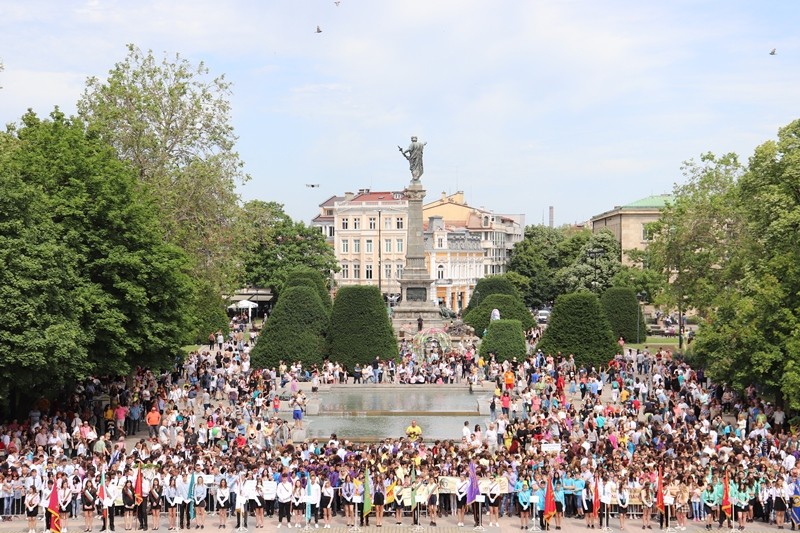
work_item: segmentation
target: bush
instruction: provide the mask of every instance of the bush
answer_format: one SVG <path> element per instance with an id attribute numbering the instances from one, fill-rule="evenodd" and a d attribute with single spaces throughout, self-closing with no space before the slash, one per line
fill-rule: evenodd
<path id="1" fill-rule="evenodd" d="M 498 361 L 509 360 L 517 356 L 521 361 L 526 355 L 526 343 L 522 325 L 519 320 L 509 319 L 501 319 L 493 321 L 489 324 L 487 333 L 480 345 L 480 355 L 487 359 L 490 353 L 494 353 Z"/>
<path id="2" fill-rule="evenodd" d="M 356 363 L 364 364 L 373 361 L 376 356 L 386 360 L 398 356 L 398 347 L 382 296 L 377 287 L 371 286 L 345 286 L 339 290 L 334 301 L 328 338 L 328 351 L 330 358 L 343 364 L 352 369 Z"/>
<path id="3" fill-rule="evenodd" d="M 266 322 L 258 341 L 251 352 L 251 363 L 254 368 L 264 368 L 277 366 L 280 360 L 302 362 L 304 366 L 322 362 L 325 348 L 325 335 L 328 325 L 328 315 L 315 290 L 308 286 L 300 285 L 285 289 L 280 296 L 270 317 Z"/>
<path id="4" fill-rule="evenodd" d="M 520 321 L 523 330 L 527 330 L 534 326 L 534 319 L 530 312 L 519 297 L 506 294 L 499 294 L 495 293 L 488 296 L 474 309 L 468 313 L 464 318 L 464 322 L 474 328 L 477 336 L 482 337 L 484 332 L 490 323 L 490 316 L 493 309 L 499 309 L 501 319 L 511 319 Z"/>
<path id="5" fill-rule="evenodd" d="M 320 272 L 311 268 L 302 266 L 294 269 L 288 273 L 287 278 L 283 286 L 284 291 L 290 287 L 304 285 L 308 286 L 315 290 L 319 296 L 321 302 L 329 314 L 332 308 L 332 301 L 324 280 Z"/>
<path id="6" fill-rule="evenodd" d="M 479 279 L 474 289 L 468 305 L 465 311 L 464 315 L 470 312 L 480 304 L 482 300 L 492 294 L 505 294 L 514 296 L 520 298 L 519 294 L 513 283 L 507 277 L 502 275 L 492 276 Z"/>
<path id="7" fill-rule="evenodd" d="M 646 342 L 647 329 L 636 294 L 632 288 L 624 287 L 612 287 L 605 291 L 601 297 L 601 303 L 615 339 L 621 337 L 628 343 Z"/>
<path id="8" fill-rule="evenodd" d="M 608 321 L 595 293 L 585 292 L 570 293 L 559 296 L 556 300 L 554 308 L 548 320 L 548 325 L 538 346 L 544 353 L 555 354 L 561 351 L 565 356 L 573 353 L 577 364 L 596 368 L 607 363 L 614 356 L 617 346 Z"/>

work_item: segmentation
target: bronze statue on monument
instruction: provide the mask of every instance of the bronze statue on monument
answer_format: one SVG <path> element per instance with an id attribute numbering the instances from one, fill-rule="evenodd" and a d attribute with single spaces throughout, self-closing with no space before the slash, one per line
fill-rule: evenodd
<path id="1" fill-rule="evenodd" d="M 398 148 L 402 155 L 408 160 L 410 169 L 412 176 L 412 181 L 418 182 L 423 172 L 423 154 L 424 148 L 427 142 L 419 142 L 417 136 L 411 136 L 411 143 L 406 151 L 398 145 Z"/>

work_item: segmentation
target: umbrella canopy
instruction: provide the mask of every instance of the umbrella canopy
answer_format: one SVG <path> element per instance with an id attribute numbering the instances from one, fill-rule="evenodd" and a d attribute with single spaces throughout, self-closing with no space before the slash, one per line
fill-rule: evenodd
<path id="1" fill-rule="evenodd" d="M 254 302 L 247 300 L 241 300 L 236 304 L 239 309 L 250 309 L 258 307 L 258 304 Z"/>

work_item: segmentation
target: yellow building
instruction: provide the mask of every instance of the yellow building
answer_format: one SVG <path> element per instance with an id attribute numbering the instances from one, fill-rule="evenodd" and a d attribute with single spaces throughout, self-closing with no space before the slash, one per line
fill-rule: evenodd
<path id="1" fill-rule="evenodd" d="M 423 219 L 431 217 L 440 217 L 447 228 L 462 228 L 480 238 L 483 259 L 482 263 L 483 271 L 481 277 L 492 275 L 502 274 L 506 272 L 506 264 L 515 243 L 521 241 L 524 235 L 524 214 L 508 215 L 495 213 L 482 207 L 476 208 L 466 204 L 463 191 L 459 191 L 449 196 L 443 192 L 440 198 L 423 206 Z"/>
<path id="2" fill-rule="evenodd" d="M 424 234 L 424 241 L 426 257 L 426 266 L 434 281 L 432 291 L 437 301 L 455 311 L 459 311 L 466 307 L 478 280 L 483 277 L 483 266 L 484 252 L 481 246 L 480 236 L 462 227 L 447 227 L 442 217 L 432 216 L 425 225 Z"/>
<path id="3" fill-rule="evenodd" d="M 611 210 L 591 218 L 592 233 L 596 233 L 604 229 L 608 229 L 615 235 L 622 251 L 621 261 L 627 265 L 633 265 L 626 252 L 630 250 L 642 250 L 646 249 L 649 239 L 647 228 L 648 224 L 659 220 L 662 211 L 672 199 L 671 195 L 663 194 L 648 197 L 623 206 L 618 206 Z"/>

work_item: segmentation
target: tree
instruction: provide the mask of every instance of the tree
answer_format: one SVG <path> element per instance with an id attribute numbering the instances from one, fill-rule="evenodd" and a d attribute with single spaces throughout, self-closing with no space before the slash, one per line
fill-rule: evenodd
<path id="1" fill-rule="evenodd" d="M 521 325 L 526 331 L 534 326 L 534 321 L 533 317 L 520 298 L 512 295 L 495 293 L 490 295 L 483 299 L 479 305 L 464 317 L 464 321 L 475 330 L 477 336 L 482 337 L 484 332 L 490 323 L 490 317 L 493 309 L 498 309 L 502 319 L 511 319 L 519 321 Z"/>
<path id="2" fill-rule="evenodd" d="M 488 331 L 480 346 L 480 355 L 487 358 L 490 353 L 494 353 L 499 361 L 510 360 L 514 358 L 520 358 L 520 360 L 526 356 L 526 343 L 522 324 L 518 320 L 508 319 L 499 319 L 491 322 L 488 327 Z"/>
<path id="3" fill-rule="evenodd" d="M 604 229 L 597 233 L 593 233 L 583 245 L 571 264 L 561 269 L 558 274 L 558 278 L 561 288 L 565 293 L 585 290 L 601 293 L 612 285 L 612 280 L 621 268 L 620 253 L 620 248 L 615 236 L 609 231 Z"/>
<path id="4" fill-rule="evenodd" d="M 735 157 L 705 158 L 708 164 L 687 189 L 684 203 L 678 205 L 693 216 L 675 217 L 676 222 L 688 221 L 663 234 L 678 243 L 693 232 L 699 237 L 697 245 L 680 251 L 681 267 L 676 275 L 691 302 L 704 306 L 707 319 L 701 326 L 694 349 L 699 359 L 706 361 L 710 378 L 741 389 L 755 383 L 761 393 L 794 410 L 800 409 L 800 400 L 796 393 L 800 384 L 800 249 L 797 245 L 797 236 L 800 232 L 800 149 L 796 140 L 800 137 L 800 121 L 796 120 L 779 131 L 777 141 L 767 141 L 756 149 L 746 169 L 739 168 Z M 668 240 L 662 248 L 667 260 L 671 251 Z M 700 213 L 703 206 L 717 209 L 714 213 Z M 710 262 L 712 267 L 702 272 L 703 262 Z"/>
<path id="5" fill-rule="evenodd" d="M 514 285 L 506 276 L 500 275 L 495 275 L 479 279 L 474 289 L 468 305 L 463 316 L 465 316 L 480 304 L 481 300 L 491 294 L 505 294 L 520 297 Z"/>
<path id="6" fill-rule="evenodd" d="M 538 308 L 553 301 L 558 294 L 558 288 L 556 280 L 556 273 L 562 266 L 562 257 L 558 246 L 565 240 L 564 234 L 561 230 L 539 225 L 541 226 L 527 226 L 523 240 L 515 244 L 508 265 L 509 271 L 524 277 L 527 281 L 527 286 L 523 286 L 520 292 L 523 296 L 525 303 L 532 308 Z"/>
<path id="7" fill-rule="evenodd" d="M 356 362 L 363 364 L 370 362 L 377 356 L 384 360 L 398 356 L 398 347 L 383 299 L 377 287 L 352 285 L 340 288 L 334 300 L 328 337 L 329 357 L 352 369 Z"/>
<path id="8" fill-rule="evenodd" d="M 302 362 L 306 367 L 322 362 L 325 349 L 325 336 L 328 326 L 328 314 L 314 288 L 304 285 L 299 285 L 286 288 L 280 296 L 270 317 L 267 321 L 255 346 L 251 352 L 252 364 L 255 368 L 264 368 L 277 367 L 281 360 Z"/>
<path id="9" fill-rule="evenodd" d="M 632 289 L 625 287 L 611 287 L 601 295 L 601 303 L 615 339 L 621 337 L 628 343 L 637 343 L 646 341 L 647 330 L 636 293 Z"/>
<path id="10" fill-rule="evenodd" d="M 284 284 L 284 290 L 290 287 L 297 286 L 309 286 L 317 293 L 323 306 L 329 314 L 332 308 L 332 301 L 324 280 L 319 271 L 307 267 L 301 266 L 288 272 L 286 281 Z"/>
<path id="11" fill-rule="evenodd" d="M 328 279 L 331 273 L 339 270 L 333 249 L 328 244 L 320 231 L 301 222 L 295 222 L 283 212 L 282 204 L 252 201 L 244 205 L 241 215 L 242 219 L 239 225 L 244 227 L 243 232 L 246 236 L 243 259 L 244 283 L 252 286 L 270 288 L 279 294 L 290 272 L 301 266 L 316 271 L 323 279 Z"/>
<path id="12" fill-rule="evenodd" d="M 25 392 L 44 384 L 49 391 L 91 374 L 124 375 L 137 364 L 158 369 L 171 366 L 186 338 L 188 302 L 193 292 L 188 259 L 179 248 L 166 243 L 151 199 L 138 185 L 131 167 L 118 159 L 112 148 L 87 130 L 81 120 L 69 119 L 56 110 L 49 120 L 41 120 L 31 111 L 24 116 L 20 128 L 2 136 L 0 163 L 0 186 L 4 192 L 0 212 L 0 254 L 6 267 L 0 270 L 0 292 L 4 302 L 0 331 L 0 373 L 5 388 Z"/>
<path id="13" fill-rule="evenodd" d="M 85 92 L 78 104 L 79 113 L 90 125 L 91 129 L 113 145 L 120 157 L 132 164 L 140 181 L 149 188 L 158 208 L 167 241 L 183 248 L 193 260 L 196 273 L 208 279 L 218 293 L 230 287 L 234 276 L 227 270 L 239 264 L 231 259 L 237 249 L 231 224 L 238 208 L 235 185 L 247 181 L 242 162 L 234 149 L 237 138 L 230 123 L 231 109 L 229 98 L 232 85 L 221 76 L 211 79 L 205 63 L 194 65 L 178 54 L 158 60 L 151 51 L 144 52 L 134 45 L 128 45 L 128 56 L 116 64 L 104 82 L 94 77 L 88 79 Z"/>
<path id="14" fill-rule="evenodd" d="M 608 321 L 595 294 L 584 291 L 583 292 L 564 294 L 558 297 L 541 340 L 537 346 L 545 353 L 552 354 L 559 352 L 565 355 L 573 354 L 577 364 L 597 368 L 606 364 L 614 355 L 617 347 Z"/>

